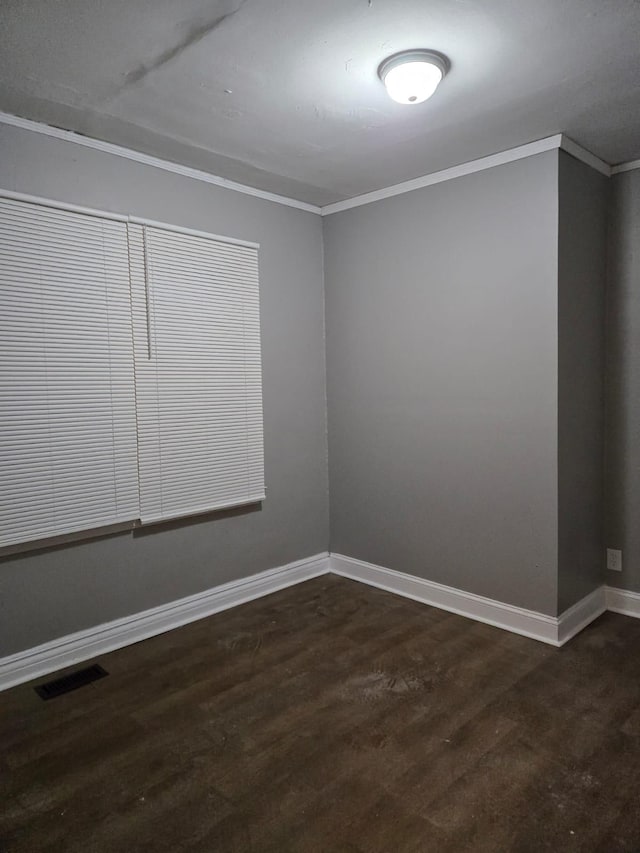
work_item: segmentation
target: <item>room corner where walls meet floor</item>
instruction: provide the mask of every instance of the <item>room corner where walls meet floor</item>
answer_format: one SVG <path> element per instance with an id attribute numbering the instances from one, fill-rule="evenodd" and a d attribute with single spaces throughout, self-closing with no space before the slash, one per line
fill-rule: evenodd
<path id="1" fill-rule="evenodd" d="M 78 632 L 0 659 L 0 691 L 7 689 L 135 643 L 325 574 L 333 574 L 518 634 L 557 647 L 562 646 L 607 610 L 640 619 L 640 594 L 605 586 L 601 586 L 556 618 L 342 555 L 325 552 L 210 589 L 191 596 L 83 631 Z"/>

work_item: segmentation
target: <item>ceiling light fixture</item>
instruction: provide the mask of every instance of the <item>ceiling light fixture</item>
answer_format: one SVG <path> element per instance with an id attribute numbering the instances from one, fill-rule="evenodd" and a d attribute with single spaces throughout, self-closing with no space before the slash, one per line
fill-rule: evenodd
<path id="1" fill-rule="evenodd" d="M 450 64 L 447 58 L 442 54 L 428 50 L 419 49 L 405 51 L 390 56 L 381 63 L 378 69 L 378 75 L 385 86 L 390 97 L 395 101 L 402 104 L 417 104 L 425 101 L 432 96 L 441 81 L 449 70 Z"/>

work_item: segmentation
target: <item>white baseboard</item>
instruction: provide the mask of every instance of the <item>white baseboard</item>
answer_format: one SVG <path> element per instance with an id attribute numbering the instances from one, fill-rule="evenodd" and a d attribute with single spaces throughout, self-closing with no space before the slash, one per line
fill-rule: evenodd
<path id="1" fill-rule="evenodd" d="M 123 618 L 65 636 L 16 654 L 0 659 L 0 691 L 16 685 L 156 635 L 326 573 L 329 568 L 329 554 L 324 553 L 218 586 L 200 593 Z"/>
<path id="2" fill-rule="evenodd" d="M 630 591 L 609 586 L 605 587 L 607 609 L 613 612 L 633 617 L 640 618 L 640 593 Z"/>
<path id="3" fill-rule="evenodd" d="M 355 580 L 497 627 L 556 646 L 561 646 L 606 610 L 604 588 L 599 588 L 558 617 L 554 617 L 508 604 L 420 578 L 333 553 L 330 558 L 330 572 Z"/>
<path id="4" fill-rule="evenodd" d="M 323 553 L 216 587 L 176 601 L 60 638 L 33 648 L 0 659 L 0 691 L 137 642 L 329 572 L 348 578 L 555 646 L 562 646 L 606 610 L 640 618 L 640 594 L 611 587 L 599 587 L 556 618 L 342 555 Z"/>
<path id="5" fill-rule="evenodd" d="M 558 645 L 562 645 L 567 642 L 607 610 L 605 587 L 601 586 L 558 616 Z"/>
<path id="6" fill-rule="evenodd" d="M 479 621 L 554 645 L 558 645 L 557 620 L 553 617 L 510 605 L 407 574 L 341 555 L 332 554 L 330 558 L 330 572 L 355 580 Z"/>

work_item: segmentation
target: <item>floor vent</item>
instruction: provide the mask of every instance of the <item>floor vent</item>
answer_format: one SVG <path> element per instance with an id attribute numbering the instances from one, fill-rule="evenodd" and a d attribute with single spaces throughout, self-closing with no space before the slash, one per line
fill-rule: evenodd
<path id="1" fill-rule="evenodd" d="M 97 664 L 69 674 L 62 677 L 38 686 L 34 688 L 37 694 L 44 700 L 48 700 L 82 687 L 108 675 L 107 671 Z"/>

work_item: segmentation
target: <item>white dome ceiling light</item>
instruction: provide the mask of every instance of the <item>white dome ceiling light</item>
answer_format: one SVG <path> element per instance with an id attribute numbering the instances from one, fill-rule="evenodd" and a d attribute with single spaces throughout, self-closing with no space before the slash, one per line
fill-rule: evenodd
<path id="1" fill-rule="evenodd" d="M 390 97 L 395 101 L 402 104 L 418 104 L 424 102 L 433 95 L 438 85 L 449 70 L 450 64 L 445 56 L 434 51 L 419 49 L 405 51 L 390 56 L 381 63 L 378 69 L 378 75 L 385 86 Z"/>

